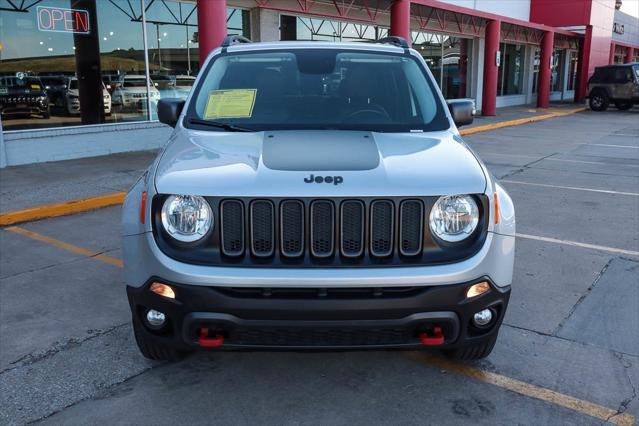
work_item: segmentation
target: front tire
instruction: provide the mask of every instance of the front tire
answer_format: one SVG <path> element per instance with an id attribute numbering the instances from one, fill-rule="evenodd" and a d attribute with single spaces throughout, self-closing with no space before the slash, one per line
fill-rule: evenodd
<path id="1" fill-rule="evenodd" d="M 497 333 L 495 333 L 489 340 L 482 343 L 468 345 L 456 349 L 444 350 L 443 353 L 449 359 L 461 361 L 472 361 L 486 358 L 492 351 L 496 343 L 497 337 Z"/>
<path id="2" fill-rule="evenodd" d="M 589 100 L 589 105 L 592 111 L 605 111 L 608 107 L 610 102 L 608 97 L 606 93 L 602 90 L 598 90 L 590 95 Z"/>
<path id="3" fill-rule="evenodd" d="M 620 110 L 626 110 L 630 109 L 633 105 L 632 102 L 626 101 L 616 101 L 615 104 L 616 108 Z"/>
<path id="4" fill-rule="evenodd" d="M 138 347 L 143 356 L 151 360 L 176 362 L 181 360 L 188 354 L 166 345 L 161 344 L 146 337 L 144 333 L 143 326 L 133 319 L 133 327 L 135 339 Z"/>

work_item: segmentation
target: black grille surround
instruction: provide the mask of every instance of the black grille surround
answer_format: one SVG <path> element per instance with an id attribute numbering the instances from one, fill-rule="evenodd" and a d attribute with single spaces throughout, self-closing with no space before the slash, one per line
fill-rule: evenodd
<path id="1" fill-rule="evenodd" d="M 478 227 L 470 238 L 460 243 L 447 243 L 434 237 L 428 226 L 428 216 L 438 197 L 374 197 L 296 198 L 274 197 L 264 198 L 226 197 L 206 197 L 214 213 L 214 228 L 201 240 L 194 243 L 180 243 L 171 238 L 162 228 L 160 214 L 166 195 L 157 195 L 153 200 L 153 227 L 155 239 L 161 251 L 171 258 L 186 263 L 200 265 L 283 268 L 328 267 L 375 267 L 432 265 L 459 262 L 477 253 L 485 241 L 488 225 L 489 200 L 484 194 L 473 195 L 479 207 L 480 218 Z"/>

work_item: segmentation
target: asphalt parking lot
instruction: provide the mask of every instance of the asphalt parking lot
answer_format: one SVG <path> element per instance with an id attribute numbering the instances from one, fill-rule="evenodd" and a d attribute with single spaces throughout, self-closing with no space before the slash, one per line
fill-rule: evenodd
<path id="1" fill-rule="evenodd" d="M 470 364 L 452 363 L 427 352 L 201 352 L 175 364 L 148 362 L 137 352 L 129 323 L 130 315 L 120 268 L 119 206 L 0 229 L 0 424 L 328 424 L 635 424 L 639 413 L 639 108 L 624 112 L 612 109 L 604 113 L 586 112 L 464 137 L 513 196 L 517 213 L 517 253 L 511 302 L 496 348 L 488 359 Z"/>

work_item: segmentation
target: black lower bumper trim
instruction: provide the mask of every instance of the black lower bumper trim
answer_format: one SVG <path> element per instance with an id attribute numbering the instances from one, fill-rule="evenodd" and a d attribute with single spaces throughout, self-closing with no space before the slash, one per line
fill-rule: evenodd
<path id="1" fill-rule="evenodd" d="M 182 335 L 191 346 L 198 346 L 198 331 L 203 328 L 207 328 L 214 334 L 225 336 L 225 347 L 270 347 L 293 348 L 340 348 L 411 346 L 418 344 L 416 333 L 429 331 L 436 325 L 442 328 L 449 344 L 457 339 L 459 332 L 459 319 L 454 312 L 431 312 L 413 314 L 407 317 L 398 319 L 372 320 L 328 321 L 246 320 L 227 314 L 205 313 L 191 313 L 185 317 L 182 329 Z"/>
<path id="2" fill-rule="evenodd" d="M 224 337 L 223 349 L 328 349 L 387 348 L 414 349 L 423 347 L 419 336 L 439 328 L 445 337 L 441 348 L 453 348 L 489 339 L 496 333 L 503 319 L 510 293 L 510 287 L 501 288 L 491 285 L 491 291 L 470 300 L 465 297 L 467 288 L 475 282 L 489 281 L 486 277 L 464 284 L 424 287 L 409 291 L 379 296 L 379 292 L 372 292 L 364 298 L 355 291 L 323 297 L 312 291 L 309 296 L 291 298 L 266 291 L 261 295 L 239 295 L 221 288 L 181 285 L 154 278 L 140 288 L 127 287 L 127 291 L 133 315 L 133 320 L 145 326 L 145 314 L 150 308 L 163 312 L 169 320 L 161 331 L 143 326 L 145 337 L 184 350 L 191 350 L 198 347 L 198 335 L 205 328 L 207 333 Z M 486 328 L 478 328 L 472 325 L 472 314 L 486 308 L 493 309 L 495 320 Z M 168 299 L 151 292 L 148 287 L 155 281 L 163 282 L 175 288 L 176 300 Z"/>

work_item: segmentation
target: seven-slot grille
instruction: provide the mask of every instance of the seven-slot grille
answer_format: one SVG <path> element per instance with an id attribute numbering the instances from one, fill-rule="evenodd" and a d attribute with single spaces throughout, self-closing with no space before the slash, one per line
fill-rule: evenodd
<path id="1" fill-rule="evenodd" d="M 386 258 L 392 256 L 396 250 L 404 257 L 418 256 L 422 254 L 425 230 L 424 205 L 421 200 L 412 199 L 395 202 L 388 200 L 375 200 L 367 204 L 360 200 L 349 200 L 337 201 L 318 199 L 306 203 L 300 200 L 284 200 L 278 203 L 267 200 L 254 200 L 247 202 L 236 200 L 223 200 L 220 204 L 220 249 L 225 256 L 239 258 L 248 250 L 254 257 L 267 258 L 279 253 L 283 258 L 296 259 L 307 255 L 319 259 L 340 255 L 345 258 L 356 259 L 363 257 L 366 252 L 373 258 Z"/>

